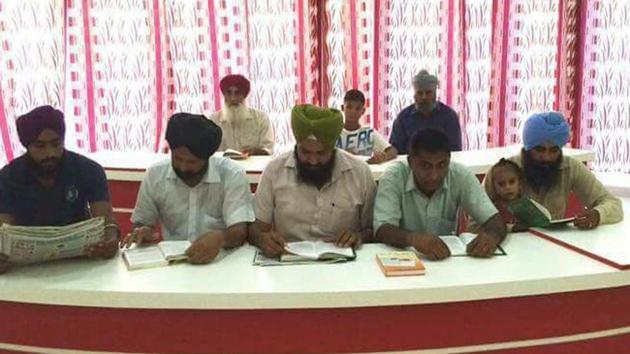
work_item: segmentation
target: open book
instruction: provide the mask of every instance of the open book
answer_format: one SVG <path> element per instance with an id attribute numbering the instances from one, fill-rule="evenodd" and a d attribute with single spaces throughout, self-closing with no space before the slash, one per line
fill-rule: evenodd
<path id="1" fill-rule="evenodd" d="M 124 250 L 122 256 L 127 266 L 128 270 L 132 270 L 156 267 L 166 266 L 178 261 L 182 261 L 187 259 L 186 251 L 190 245 L 190 241 L 163 241 L 157 244 L 145 246 L 141 246 Z"/>
<path id="2" fill-rule="evenodd" d="M 253 264 L 261 266 L 299 264 L 322 263 L 338 263 L 356 259 L 356 254 L 351 247 L 344 248 L 338 247 L 332 243 L 320 241 L 298 241 L 298 242 L 289 242 L 285 248 L 286 253 L 281 255 L 279 259 L 275 259 L 266 257 L 258 249 L 256 253 Z"/>
<path id="3" fill-rule="evenodd" d="M 423 275 L 426 271 L 424 266 L 415 253 L 411 251 L 395 251 L 393 252 L 379 253 L 375 256 L 378 264 L 385 276 L 398 276 L 419 275 Z"/>
<path id="4" fill-rule="evenodd" d="M 60 227 L 44 226 L 18 226 L 3 224 L 0 228 L 0 253 L 6 254 L 11 262 L 17 264 L 27 264 L 59 259 L 76 257 L 84 255 L 86 247 L 91 244 L 101 241 L 104 234 L 104 217 L 99 217 Z"/>
<path id="5" fill-rule="evenodd" d="M 452 235 L 439 236 L 449 249 L 451 256 L 467 256 L 467 245 L 478 235 L 471 233 L 462 233 L 458 236 Z M 493 255 L 506 255 L 506 252 L 500 247 L 502 246 L 498 246 Z"/>
<path id="6" fill-rule="evenodd" d="M 551 214 L 544 206 L 529 198 L 520 198 L 510 203 L 508 208 L 519 221 L 519 222 L 528 227 L 544 227 L 552 225 L 556 225 L 565 224 L 571 222 L 575 219 L 575 217 L 552 220 Z"/>
<path id="7" fill-rule="evenodd" d="M 232 159 L 236 160 L 240 160 L 247 159 L 250 155 L 247 153 L 232 149 L 227 149 L 223 152 L 223 156 Z"/>

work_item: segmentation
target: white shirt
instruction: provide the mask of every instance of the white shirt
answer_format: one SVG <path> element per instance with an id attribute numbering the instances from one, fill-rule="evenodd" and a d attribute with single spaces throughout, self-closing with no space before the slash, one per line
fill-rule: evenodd
<path id="1" fill-rule="evenodd" d="M 231 160 L 213 155 L 209 160 L 208 170 L 198 185 L 190 187 L 178 178 L 171 165 L 171 160 L 167 159 L 159 162 L 150 167 L 146 172 L 131 219 L 134 224 L 152 226 L 158 223 L 162 225 L 163 236 L 165 240 L 186 240 L 193 241 L 201 235 L 210 231 L 221 231 L 237 223 L 254 221 L 253 198 L 246 175 L 243 169 Z"/>
<path id="2" fill-rule="evenodd" d="M 241 151 L 247 148 L 258 148 L 263 149 L 270 154 L 273 154 L 274 142 L 273 130 L 268 117 L 265 113 L 249 107 L 247 107 L 248 114 L 241 123 L 235 124 L 229 121 L 222 115 L 220 111 L 214 113 L 208 118 L 221 127 L 223 135 L 221 144 L 218 150 L 223 151 L 230 149 Z"/>
<path id="3" fill-rule="evenodd" d="M 369 126 L 363 126 L 356 130 L 351 131 L 344 128 L 336 143 L 336 147 L 356 155 L 372 156 L 373 152 L 382 153 L 391 145 L 379 133 Z"/>
<path id="4" fill-rule="evenodd" d="M 324 237 L 335 236 L 344 231 L 362 232 L 371 229 L 371 225 L 376 187 L 371 171 L 365 162 L 341 150 L 337 150 L 331 181 L 319 189 L 314 186 L 298 181 L 296 163 L 293 151 L 286 152 L 271 161 L 264 170 L 255 197 L 255 208 L 256 218 L 264 223 L 273 224 L 273 228 L 288 241 L 307 240 L 316 240 Z"/>

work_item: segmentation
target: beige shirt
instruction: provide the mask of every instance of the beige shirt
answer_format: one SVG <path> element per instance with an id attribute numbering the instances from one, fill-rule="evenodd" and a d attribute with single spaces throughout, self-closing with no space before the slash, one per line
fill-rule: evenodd
<path id="1" fill-rule="evenodd" d="M 539 193 L 533 191 L 526 181 L 523 190 L 524 195 L 530 197 L 544 206 L 550 211 L 553 219 L 565 218 L 569 193 L 576 193 L 579 198 L 588 208 L 592 208 L 598 211 L 600 215 L 600 224 L 616 223 L 623 219 L 623 211 L 620 199 L 611 194 L 585 165 L 571 157 L 563 156 L 557 181 L 553 187 L 548 190 L 544 190 Z M 487 174 L 484 180 L 484 186 L 490 198 L 494 199 L 496 193 L 494 189 L 491 176 Z M 518 155 L 509 159 L 522 166 L 522 157 Z"/>
<path id="2" fill-rule="evenodd" d="M 337 149 L 335 164 L 331 181 L 320 190 L 313 186 L 298 181 L 295 157 L 293 151 L 286 152 L 276 158 L 269 163 L 263 173 L 255 195 L 255 211 L 256 219 L 273 226 L 274 230 L 288 241 L 313 240 L 328 236 L 335 236 L 344 231 L 362 232 L 364 236 L 371 229 L 374 199 L 376 191 L 376 184 L 367 164 L 344 151 Z"/>
<path id="3" fill-rule="evenodd" d="M 242 122 L 236 125 L 232 122 L 226 120 L 220 111 L 214 113 L 209 117 L 212 121 L 221 127 L 223 133 L 222 142 L 218 150 L 224 151 L 230 149 L 241 151 L 247 148 L 258 148 L 266 150 L 269 154 L 273 154 L 274 142 L 273 130 L 268 117 L 265 113 L 249 107 L 247 109 L 248 114 Z"/>

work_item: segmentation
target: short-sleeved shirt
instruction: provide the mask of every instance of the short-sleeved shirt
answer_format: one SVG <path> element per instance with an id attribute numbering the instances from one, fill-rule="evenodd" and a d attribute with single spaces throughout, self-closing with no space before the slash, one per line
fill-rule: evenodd
<path id="1" fill-rule="evenodd" d="M 225 119 L 221 111 L 213 113 L 209 118 L 222 128 L 222 141 L 219 150 L 223 151 L 230 149 L 241 151 L 248 147 L 251 148 L 259 148 L 264 150 L 271 154 L 273 153 L 274 143 L 274 136 L 272 127 L 268 116 L 263 112 L 248 107 L 246 111 L 247 115 L 240 123 L 236 124 Z"/>
<path id="2" fill-rule="evenodd" d="M 390 145 L 379 133 L 369 126 L 365 126 L 353 131 L 347 130 L 344 128 L 336 143 L 336 147 L 355 155 L 372 156 L 374 152 L 381 153 L 385 151 Z"/>
<path id="3" fill-rule="evenodd" d="M 335 236 L 344 231 L 364 232 L 371 229 L 374 197 L 376 190 L 376 184 L 367 163 L 337 148 L 331 182 L 320 188 L 298 181 L 295 156 L 293 151 L 284 153 L 270 162 L 265 169 L 255 195 L 255 211 L 257 219 L 272 226 L 286 241 L 315 240 L 325 237 Z"/>
<path id="4" fill-rule="evenodd" d="M 464 166 L 451 161 L 443 185 L 429 198 L 417 188 L 412 170 L 407 163 L 400 161 L 389 167 L 380 179 L 375 203 L 374 222 L 374 229 L 375 233 L 383 224 L 389 224 L 412 232 L 426 232 L 438 235 L 447 235 L 455 233 L 457 225 L 457 214 L 460 207 L 479 224 L 483 224 L 498 212 L 475 176 Z"/>
<path id="5" fill-rule="evenodd" d="M 35 167 L 29 156 L 25 154 L 14 160 L 0 171 L 0 214 L 11 214 L 15 220 L 16 225 L 31 226 L 63 226 L 90 218 L 89 203 L 103 201 L 109 201 L 109 191 L 104 170 L 97 162 L 83 156 L 67 150 L 63 153 L 53 187 L 46 187 L 38 181 Z"/>
<path id="6" fill-rule="evenodd" d="M 162 225 L 163 237 L 167 240 L 186 240 L 193 241 L 202 234 L 213 231 L 222 231 L 235 224 L 254 221 L 253 204 L 253 196 L 250 191 L 249 184 L 243 169 L 231 160 L 213 155 L 209 160 L 208 170 L 198 185 L 193 187 L 187 186 L 176 174 L 172 167 L 170 159 L 163 160 L 150 167 L 146 172 L 131 219 L 134 225 L 143 225 L 152 226 L 158 223 Z"/>
<path id="7" fill-rule="evenodd" d="M 436 106 L 427 117 L 417 109 L 415 105 L 411 105 L 402 110 L 395 119 L 390 137 L 390 143 L 402 154 L 408 154 L 408 145 L 413 134 L 420 130 L 428 128 L 432 128 L 441 130 L 446 133 L 449 138 L 451 151 L 460 151 L 462 148 L 461 130 L 458 116 L 455 111 L 443 103 L 438 101 Z"/>

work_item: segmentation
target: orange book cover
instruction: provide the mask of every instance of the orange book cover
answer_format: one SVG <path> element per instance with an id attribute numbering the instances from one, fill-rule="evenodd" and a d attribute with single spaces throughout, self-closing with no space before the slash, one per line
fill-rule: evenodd
<path id="1" fill-rule="evenodd" d="M 380 253 L 376 255 L 376 260 L 385 276 L 396 276 L 419 275 L 425 274 L 426 270 L 423 264 L 415 253 L 410 251 L 398 251 L 392 252 Z"/>

